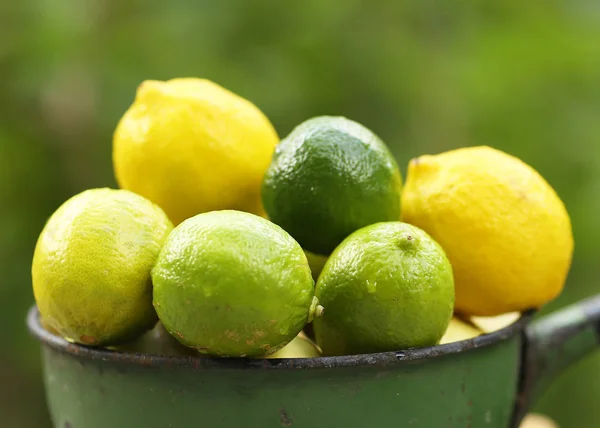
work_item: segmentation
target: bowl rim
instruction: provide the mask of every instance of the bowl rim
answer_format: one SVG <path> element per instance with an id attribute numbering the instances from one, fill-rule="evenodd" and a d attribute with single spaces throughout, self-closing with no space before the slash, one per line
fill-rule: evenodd
<path id="1" fill-rule="evenodd" d="M 69 342 L 63 338 L 53 334 L 41 326 L 38 307 L 34 304 L 29 310 L 27 316 L 27 325 L 30 333 L 45 346 L 62 353 L 86 360 L 97 360 L 119 364 L 137 365 L 147 367 L 177 367 L 199 369 L 310 369 L 361 366 L 377 366 L 407 363 L 441 357 L 447 355 L 470 352 L 508 340 L 520 333 L 533 317 L 536 311 L 532 310 L 524 312 L 515 322 L 499 330 L 461 341 L 427 347 L 377 353 L 307 358 L 283 358 L 279 359 L 251 358 L 223 358 L 192 356 L 169 356 L 117 351 L 104 348 L 96 348 Z"/>

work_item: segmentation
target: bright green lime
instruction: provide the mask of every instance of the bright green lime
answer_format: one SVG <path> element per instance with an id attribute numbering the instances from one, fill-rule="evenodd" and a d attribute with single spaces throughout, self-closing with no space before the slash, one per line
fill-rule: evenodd
<path id="1" fill-rule="evenodd" d="M 346 118 L 324 116 L 308 120 L 297 127 L 277 146 L 272 162 L 265 175 L 262 192 L 263 204 L 270 219 L 290 233 L 307 251 L 325 255 L 329 255 L 341 241 L 357 229 L 378 222 L 400 220 L 400 199 L 402 180 L 396 161 L 384 143 L 372 132 L 363 126 Z"/>
<path id="2" fill-rule="evenodd" d="M 452 268 L 443 250 L 432 238 L 419 228 L 400 222 L 384 222 L 365 227 L 350 235 L 330 256 L 319 278 L 316 288 L 316 296 L 325 309 L 323 316 L 315 319 L 314 326 L 317 343 L 326 355 L 341 355 L 390 351 L 437 344 L 442 337 L 452 316 L 454 303 L 454 288 Z"/>
<path id="3" fill-rule="evenodd" d="M 248 213 L 226 210 L 200 214 L 185 221 L 175 228 L 167 240 L 152 272 L 154 287 L 154 306 L 165 328 L 184 345 L 195 348 L 201 353 L 216 356 L 259 356 L 274 353 L 293 339 L 307 323 L 314 294 L 314 283 L 305 254 L 297 242 L 280 227 L 263 218 Z"/>

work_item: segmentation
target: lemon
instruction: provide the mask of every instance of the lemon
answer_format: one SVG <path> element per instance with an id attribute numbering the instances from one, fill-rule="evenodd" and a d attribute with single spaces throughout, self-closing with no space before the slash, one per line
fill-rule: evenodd
<path id="1" fill-rule="evenodd" d="M 199 214 L 185 221 L 175 228 L 167 240 L 152 271 L 154 286 L 154 305 L 164 327 L 183 344 L 207 355 L 238 357 L 255 357 L 274 353 L 292 340 L 305 326 L 314 310 L 314 283 L 305 254 L 297 242 L 280 227 L 261 217 L 248 213 L 229 210 Z"/>
<path id="2" fill-rule="evenodd" d="M 313 342 L 301 333 L 289 343 L 281 349 L 273 354 L 266 357 L 272 359 L 285 358 L 310 358 L 319 357 L 321 354 L 319 350 Z"/>
<path id="3" fill-rule="evenodd" d="M 32 261 L 32 278 L 34 295 L 45 325 L 70 340 L 88 345 L 111 345 L 130 339 L 153 327 L 158 319 L 152 305 L 152 286 L 150 272 L 157 258 L 163 243 L 173 226 L 165 214 L 159 207 L 142 197 L 129 191 L 103 188 L 84 191 L 66 201 L 50 218 L 39 236 Z"/>
<path id="4" fill-rule="evenodd" d="M 468 319 L 472 324 L 485 333 L 490 333 L 504 328 L 516 322 L 520 318 L 522 314 L 519 312 L 510 312 L 500 315 L 487 317 L 477 316 L 472 316 Z"/>
<path id="5" fill-rule="evenodd" d="M 402 219 L 427 231 L 445 250 L 453 266 L 455 277 L 457 311 L 470 315 L 489 316 L 539 307 L 556 297 L 562 290 L 570 267 L 574 245 L 570 220 L 564 205 L 553 189 L 534 169 L 515 157 L 489 147 L 473 147 L 456 150 L 433 156 L 422 156 L 410 162 L 407 180 L 402 199 Z"/>
<path id="6" fill-rule="evenodd" d="M 544 415 L 535 413 L 529 413 L 523 420 L 519 426 L 519 428 L 559 428 L 558 424 L 555 421 Z"/>
<path id="7" fill-rule="evenodd" d="M 120 187 L 131 190 L 158 204 L 175 224 L 202 212 L 225 209 L 235 209 L 263 215 L 260 193 L 261 182 L 279 138 L 271 123 L 254 104 L 208 80 L 193 78 L 180 78 L 167 81 L 145 81 L 139 86 L 134 102 L 121 119 L 115 131 L 113 141 L 113 161 L 116 177 Z"/>
<path id="8" fill-rule="evenodd" d="M 400 217 L 400 196 L 402 185 L 401 175 L 394 157 L 380 138 L 361 124 L 343 117 L 322 116 L 310 119 L 299 125 L 278 145 L 272 161 L 265 175 L 262 194 L 264 206 L 270 220 L 282 227 L 296 239 L 306 251 L 322 255 L 329 255 L 341 241 L 357 229 L 377 222 L 388 221 L 398 221 Z"/>
<path id="9" fill-rule="evenodd" d="M 454 293 L 452 269 L 448 260 L 441 247 L 423 231 L 411 225 L 399 222 L 383 222 L 362 228 L 352 234 L 337 247 L 327 261 L 317 283 L 315 294 L 324 309 L 323 315 L 314 319 L 313 326 L 317 344 L 322 350 L 324 355 L 339 355 L 391 351 L 413 347 L 431 346 L 437 344 L 445 332 L 453 313 Z"/>
<path id="10" fill-rule="evenodd" d="M 450 321 L 448 326 L 444 335 L 440 341 L 440 344 L 444 344 L 456 342 L 474 338 L 484 333 L 473 325 L 457 317 L 453 317 Z"/>

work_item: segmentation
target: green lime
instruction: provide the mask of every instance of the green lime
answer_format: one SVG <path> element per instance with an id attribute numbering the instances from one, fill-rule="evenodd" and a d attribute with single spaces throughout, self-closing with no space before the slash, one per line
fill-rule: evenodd
<path id="1" fill-rule="evenodd" d="M 302 330 L 309 319 L 310 312 L 314 310 L 314 283 L 306 257 L 300 245 L 280 227 L 257 215 L 231 210 L 202 213 L 185 221 L 175 228 L 165 244 L 152 273 L 154 285 L 154 305 L 160 319 L 167 330 L 183 344 L 207 355 L 240 357 L 245 356 L 251 357 L 272 354 L 289 342 Z"/>
<path id="2" fill-rule="evenodd" d="M 317 343 L 326 355 L 336 355 L 380 352 L 434 345 L 440 341 L 453 314 L 454 288 L 452 268 L 443 250 L 432 238 L 419 228 L 400 222 L 384 222 L 365 227 L 350 235 L 330 256 L 319 278 L 315 293 L 320 303 L 325 309 L 324 314 L 313 321 Z"/>
<path id="3" fill-rule="evenodd" d="M 330 254 L 341 241 L 357 229 L 378 222 L 399 220 L 402 179 L 397 163 L 385 144 L 372 132 L 363 126 L 346 118 L 325 116 L 307 120 L 292 131 L 277 147 L 271 163 L 264 177 L 262 193 L 263 204 L 270 219 L 290 233 L 307 251 L 325 255 Z"/>
<path id="4" fill-rule="evenodd" d="M 315 254 L 305 250 L 305 253 L 311 270 L 312 276 L 315 282 L 317 281 L 320 274 L 326 262 L 328 257 L 319 254 Z"/>
<path id="5" fill-rule="evenodd" d="M 161 323 L 158 321 L 154 328 L 145 333 L 134 341 L 118 346 L 114 347 L 114 349 L 121 352 L 168 356 L 197 356 L 198 354 L 195 350 L 185 347 L 172 336 L 167 331 Z"/>
<path id="6" fill-rule="evenodd" d="M 162 246 L 173 226 L 161 209 L 143 197 L 126 190 L 116 190 L 104 188 L 87 190 L 69 199 L 50 217 L 38 239 L 32 263 L 32 279 L 35 298 L 45 326 L 71 341 L 95 346 L 112 345 L 131 339 L 153 327 L 158 319 L 152 305 L 152 286 L 150 273 Z"/>

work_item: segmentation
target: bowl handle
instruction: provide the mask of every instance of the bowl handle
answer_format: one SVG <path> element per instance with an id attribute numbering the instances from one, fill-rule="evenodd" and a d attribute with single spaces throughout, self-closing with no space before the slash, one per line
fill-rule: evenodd
<path id="1" fill-rule="evenodd" d="M 529 407 L 538 399 L 541 394 L 562 371 L 595 349 L 600 345 L 600 294 L 594 296 L 566 307 L 534 321 L 526 327 L 520 393 L 517 398 L 517 422 L 523 417 Z"/>

